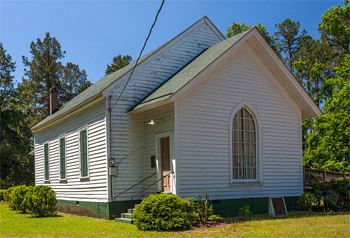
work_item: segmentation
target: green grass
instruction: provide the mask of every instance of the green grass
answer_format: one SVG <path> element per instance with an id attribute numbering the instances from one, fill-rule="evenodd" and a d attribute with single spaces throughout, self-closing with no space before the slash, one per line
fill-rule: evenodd
<path id="1" fill-rule="evenodd" d="M 290 213 L 289 218 L 279 219 L 270 219 L 265 215 L 260 215 L 252 216 L 255 220 L 239 223 L 231 224 L 223 228 L 217 228 L 202 230 L 194 230 L 179 232 L 148 232 L 138 231 L 134 225 L 123 224 L 112 221 L 96 219 L 84 217 L 71 216 L 60 212 L 57 217 L 36 218 L 32 218 L 27 214 L 21 214 L 17 212 L 9 210 L 7 203 L 0 203 L 0 237 L 14 237 L 18 236 L 31 237 L 349 237 L 350 231 L 350 213 L 310 214 L 299 212 Z"/>

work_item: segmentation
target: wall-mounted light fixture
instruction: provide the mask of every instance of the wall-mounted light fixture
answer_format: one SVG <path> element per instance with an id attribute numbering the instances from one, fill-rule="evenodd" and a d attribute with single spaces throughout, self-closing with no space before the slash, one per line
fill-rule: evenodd
<path id="1" fill-rule="evenodd" d="M 148 123 L 149 125 L 154 126 L 155 124 L 155 123 L 152 119 L 151 122 Z"/>

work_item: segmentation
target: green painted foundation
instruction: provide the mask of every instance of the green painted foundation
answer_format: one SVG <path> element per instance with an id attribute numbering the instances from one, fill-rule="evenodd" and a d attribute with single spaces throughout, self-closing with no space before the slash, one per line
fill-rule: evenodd
<path id="1" fill-rule="evenodd" d="M 235 199 L 215 200 L 209 201 L 213 206 L 215 214 L 225 217 L 237 216 L 239 209 L 245 205 L 250 206 L 250 211 L 254 214 L 259 214 L 268 213 L 268 198 L 248 198 L 244 199 Z M 121 214 L 127 212 L 128 209 L 133 208 L 135 204 L 139 204 L 142 200 L 130 201 L 118 201 L 107 203 L 93 202 L 75 201 L 71 201 L 59 200 L 58 203 L 64 205 L 86 206 L 87 207 L 94 210 L 97 218 L 112 219 L 119 218 Z M 287 209 L 287 211 L 294 211 L 299 210 L 297 205 L 297 201 L 298 197 L 284 197 Z"/>

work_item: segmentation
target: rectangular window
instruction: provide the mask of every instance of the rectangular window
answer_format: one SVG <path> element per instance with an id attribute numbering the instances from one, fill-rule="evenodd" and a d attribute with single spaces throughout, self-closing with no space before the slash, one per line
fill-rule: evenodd
<path id="1" fill-rule="evenodd" d="M 60 141 L 60 178 L 62 179 L 66 179 L 66 167 L 65 144 L 65 138 L 61 138 Z"/>
<path id="2" fill-rule="evenodd" d="M 48 144 L 44 144 L 44 161 L 45 165 L 44 163 L 45 176 L 45 180 L 49 180 L 49 157 Z"/>
<path id="3" fill-rule="evenodd" d="M 87 152 L 87 132 L 86 130 L 82 130 L 81 132 L 80 130 L 80 153 L 81 165 L 80 163 L 81 169 L 81 177 L 87 177 L 88 175 L 88 169 Z"/>

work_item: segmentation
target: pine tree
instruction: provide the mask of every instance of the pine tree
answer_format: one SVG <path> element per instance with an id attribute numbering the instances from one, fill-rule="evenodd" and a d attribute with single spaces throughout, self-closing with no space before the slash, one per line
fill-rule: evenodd
<path id="1" fill-rule="evenodd" d="M 63 69 L 62 83 L 64 90 L 64 94 L 63 103 L 67 102 L 82 92 L 87 88 L 93 84 L 88 80 L 87 79 L 87 75 L 85 71 L 86 70 L 80 70 L 79 66 L 70 62 L 69 61 Z"/>
<path id="2" fill-rule="evenodd" d="M 128 65 L 132 61 L 132 57 L 129 55 L 124 56 L 120 55 L 117 56 L 113 58 L 113 63 L 111 65 L 107 65 L 107 68 L 105 72 L 106 75 L 110 74 Z"/>
<path id="3" fill-rule="evenodd" d="M 46 35 L 43 41 L 38 38 L 35 44 L 33 41 L 30 46 L 30 52 L 33 56 L 30 60 L 24 56 L 22 57 L 25 68 L 24 73 L 27 78 L 23 78 L 23 82 L 18 85 L 18 89 L 21 94 L 22 99 L 26 104 L 26 110 L 31 112 L 33 114 L 32 121 L 30 124 L 31 127 L 49 115 L 50 106 L 49 101 L 49 90 L 53 85 L 58 89 L 59 95 L 59 102 L 63 102 L 64 89 L 60 79 L 62 75 L 63 67 L 60 61 L 64 56 L 66 52 L 61 50 L 61 46 L 55 37 L 51 37 L 49 32 Z"/>

